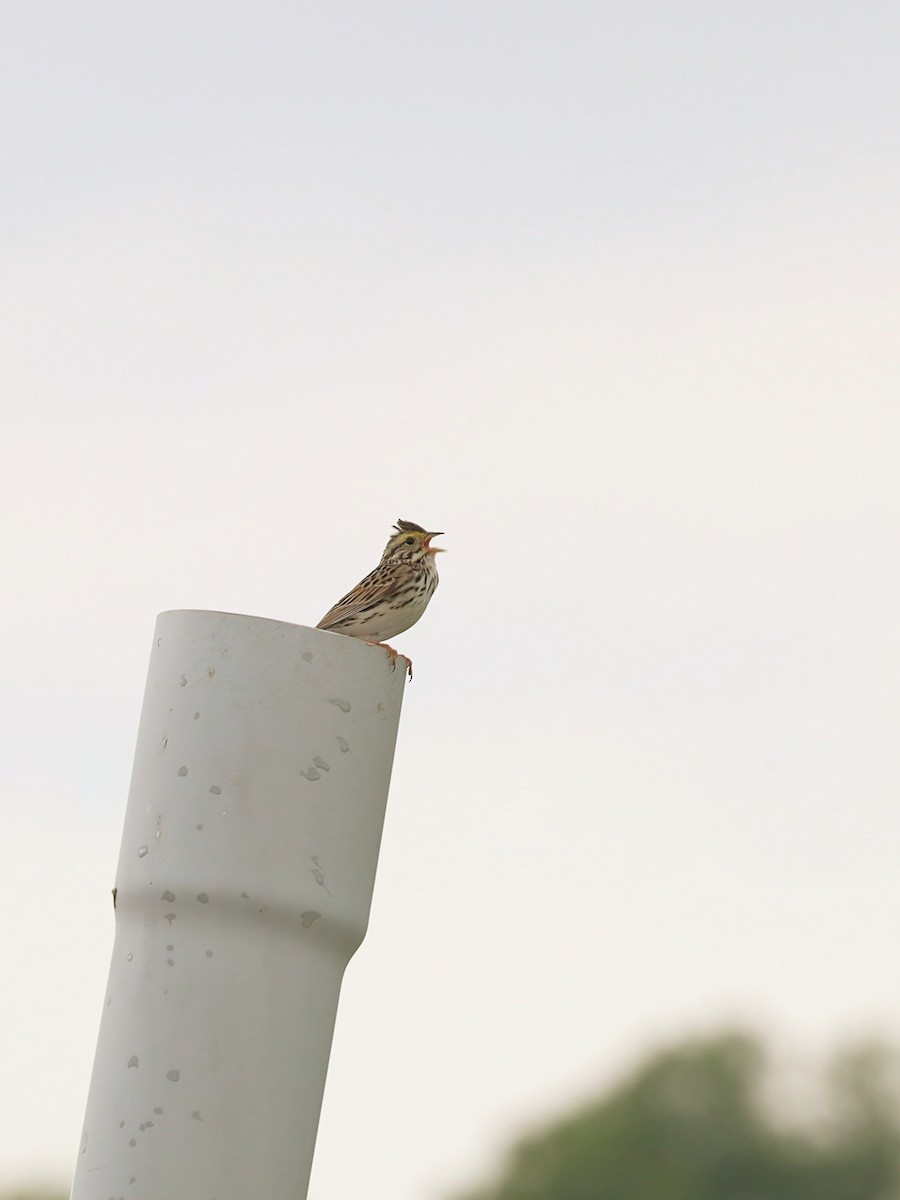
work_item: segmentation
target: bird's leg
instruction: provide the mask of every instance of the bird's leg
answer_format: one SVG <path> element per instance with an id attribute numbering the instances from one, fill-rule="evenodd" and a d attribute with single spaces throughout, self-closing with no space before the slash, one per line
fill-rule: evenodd
<path id="1" fill-rule="evenodd" d="M 396 662 L 399 652 L 395 649 L 386 643 L 369 641 L 365 639 L 368 644 L 381 647 L 387 651 L 392 663 L 392 670 L 396 670 Z M 403 655 L 407 664 L 408 677 L 411 681 L 413 673 L 411 660 L 405 655 Z"/>

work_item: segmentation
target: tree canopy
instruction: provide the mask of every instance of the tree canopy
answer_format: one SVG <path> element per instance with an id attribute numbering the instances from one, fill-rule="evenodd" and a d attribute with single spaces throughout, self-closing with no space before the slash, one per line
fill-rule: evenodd
<path id="1" fill-rule="evenodd" d="M 498 1180 L 457 1200 L 900 1200 L 900 1119 L 895 1056 L 882 1046 L 866 1045 L 842 1053 L 832 1061 L 823 1088 L 822 1111 L 815 1120 L 777 1112 L 769 1101 L 770 1066 L 761 1041 L 742 1032 L 728 1032 L 670 1047 L 654 1055 L 608 1093 L 539 1130 L 528 1133 L 512 1147 Z"/>

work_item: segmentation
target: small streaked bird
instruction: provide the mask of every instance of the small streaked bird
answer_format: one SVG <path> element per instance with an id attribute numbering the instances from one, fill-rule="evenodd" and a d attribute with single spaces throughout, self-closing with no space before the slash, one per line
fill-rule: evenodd
<path id="1" fill-rule="evenodd" d="M 443 548 L 430 546 L 431 538 L 444 535 L 439 532 L 429 532 L 413 522 L 398 520 L 395 533 L 388 540 L 379 565 L 352 590 L 334 605 L 318 624 L 319 629 L 348 635 L 387 648 L 395 667 L 397 652 L 385 642 L 411 627 L 423 614 L 438 584 L 435 557 Z M 412 679 L 412 663 L 407 659 L 409 678 Z"/>

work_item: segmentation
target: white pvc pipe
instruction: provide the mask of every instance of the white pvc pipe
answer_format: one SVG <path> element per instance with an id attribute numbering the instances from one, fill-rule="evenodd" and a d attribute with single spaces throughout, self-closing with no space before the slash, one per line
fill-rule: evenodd
<path id="1" fill-rule="evenodd" d="M 402 658 L 394 671 L 386 652 L 345 636 L 258 618 L 211 612 L 175 611 L 159 616 L 138 737 L 118 869 L 115 943 L 72 1195 L 74 1200 L 297 1200 L 306 1195 L 342 974 L 367 925 L 405 678 Z"/>

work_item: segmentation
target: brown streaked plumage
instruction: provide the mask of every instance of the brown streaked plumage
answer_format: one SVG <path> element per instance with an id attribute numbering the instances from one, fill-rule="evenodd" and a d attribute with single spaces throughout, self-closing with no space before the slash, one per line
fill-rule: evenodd
<path id="1" fill-rule="evenodd" d="M 385 645 L 395 663 L 398 652 L 384 643 L 417 622 L 424 612 L 438 584 L 435 556 L 443 550 L 430 544 L 431 539 L 442 534 L 428 531 L 413 522 L 398 520 L 395 532 L 388 541 L 378 566 L 351 591 L 334 605 L 318 624 L 317 628 L 356 637 L 374 644 Z M 409 675 L 412 679 L 412 665 L 407 658 Z"/>

